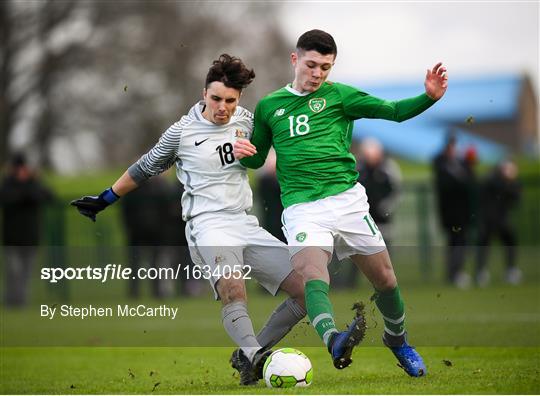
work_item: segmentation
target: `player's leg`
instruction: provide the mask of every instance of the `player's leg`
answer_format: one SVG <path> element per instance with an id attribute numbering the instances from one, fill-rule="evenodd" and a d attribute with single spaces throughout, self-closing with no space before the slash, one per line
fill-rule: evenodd
<path id="1" fill-rule="evenodd" d="M 335 324 L 333 307 L 329 297 L 329 274 L 327 268 L 331 255 L 328 251 L 314 247 L 308 247 L 298 252 L 292 257 L 293 267 L 303 278 L 305 282 L 305 289 L 306 309 L 311 322 L 316 331 L 327 347 L 332 357 L 334 365 L 338 370 L 349 366 L 352 361 L 351 356 L 353 349 L 362 339 L 364 335 L 364 317 L 356 317 L 346 331 L 339 332 Z"/>
<path id="2" fill-rule="evenodd" d="M 303 299 L 304 293 L 303 281 L 299 274 L 292 270 L 288 257 L 287 249 L 281 246 L 279 247 L 287 253 L 284 255 L 285 261 L 280 261 L 276 267 L 268 257 L 267 262 L 267 270 L 262 274 L 259 273 L 257 279 L 268 291 L 274 295 L 280 290 L 286 291 L 290 297 L 283 302 L 274 310 L 261 330 L 257 335 L 257 341 L 263 347 L 257 350 L 252 359 L 253 373 L 256 380 L 263 378 L 263 367 L 266 360 L 272 352 L 271 348 L 279 342 L 306 315 Z M 279 256 L 270 256 L 274 258 L 280 257 Z M 285 279 L 282 278 L 286 275 Z"/>
<path id="3" fill-rule="evenodd" d="M 279 305 L 271 315 L 257 336 L 258 343 L 263 346 L 253 357 L 252 362 L 254 375 L 258 379 L 262 378 L 262 371 L 265 360 L 271 353 L 270 348 L 278 342 L 305 316 L 303 284 L 302 278 L 292 269 L 288 249 L 286 245 L 260 227 L 257 219 L 253 216 L 243 216 L 242 234 L 246 240 L 247 246 L 244 250 L 243 261 L 245 274 L 256 279 L 261 285 L 273 295 L 277 294 L 279 290 L 285 291 L 290 297 Z"/>
<path id="4" fill-rule="evenodd" d="M 256 351 L 260 349 L 261 347 L 256 338 L 253 328 L 252 322 L 247 309 L 247 297 L 244 279 L 228 279 L 223 277 L 218 280 L 216 285 L 216 289 L 222 303 L 222 322 L 226 331 L 233 341 L 241 348 L 248 359 L 251 360 Z"/>
<path id="5" fill-rule="evenodd" d="M 257 336 L 258 343 L 266 349 L 270 349 L 280 341 L 300 320 L 304 318 L 306 314 L 304 296 L 304 286 L 302 278 L 296 271 L 292 270 L 280 285 L 280 289 L 290 296 L 278 306 L 273 312 Z M 287 253 L 287 263 L 289 259 Z"/>
<path id="6" fill-rule="evenodd" d="M 375 303 L 383 316 L 385 327 L 385 335 L 390 339 L 401 337 L 399 341 L 403 341 L 405 330 L 404 322 L 405 318 L 404 307 L 395 275 L 387 250 L 370 255 L 361 255 L 359 254 L 351 256 L 351 259 L 371 283 L 375 289 L 376 293 Z"/>
<path id="7" fill-rule="evenodd" d="M 397 282 L 393 267 L 382 235 L 369 213 L 369 207 L 364 188 L 358 185 L 337 197 L 334 210 L 338 213 L 336 244 L 336 253 L 339 259 L 350 257 L 355 264 L 372 284 L 377 293 L 376 304 L 383 316 L 385 325 L 383 337 L 384 342 L 392 351 L 408 374 L 415 376 L 423 375 L 426 371 L 422 359 L 414 349 L 407 344 L 404 323 L 405 318 L 404 305 Z"/>
<path id="8" fill-rule="evenodd" d="M 229 336 L 240 348 L 235 350 L 231 356 L 230 363 L 240 373 L 240 385 L 256 385 L 260 376 L 256 373 L 263 370 L 255 370 L 255 362 L 260 361 L 265 352 L 256 338 L 253 326 L 247 307 L 247 297 L 244 279 L 236 279 L 224 276 L 219 279 L 216 284 L 215 289 L 222 302 L 222 323 Z"/>
<path id="9" fill-rule="evenodd" d="M 235 350 L 231 356 L 230 363 L 240 373 L 240 385 L 255 385 L 258 381 L 259 377 L 256 373 L 254 362 L 260 360 L 259 355 L 264 352 L 255 335 L 253 325 L 247 307 L 247 297 L 244 279 L 233 279 L 235 277 L 223 276 L 215 283 L 215 290 L 222 303 L 222 323 L 228 335 L 240 348 Z"/>
<path id="10" fill-rule="evenodd" d="M 292 258 L 293 268 L 303 277 L 305 284 L 305 297 L 307 313 L 311 323 L 319 336 L 330 351 L 335 337 L 339 332 L 335 323 L 333 307 L 329 297 L 330 280 L 327 266 L 331 258 L 331 253 L 318 247 L 308 247 L 295 254 Z"/>
<path id="11" fill-rule="evenodd" d="M 358 185 L 341 197 L 336 206 L 336 211 L 340 214 L 339 219 L 338 234 L 336 238 L 336 252 L 339 259 L 350 257 L 355 264 L 372 284 L 377 293 L 376 304 L 383 316 L 385 324 L 385 335 L 392 337 L 404 337 L 404 306 L 399 291 L 396 278 L 383 237 L 378 227 L 369 214 L 369 207 L 364 188 Z"/>
<path id="12" fill-rule="evenodd" d="M 287 239 L 293 268 L 302 277 L 305 287 L 305 307 L 311 323 L 319 336 L 327 346 L 331 335 L 338 332 L 335 325 L 333 308 L 328 296 L 330 279 L 327 267 L 333 251 L 333 237 L 331 231 L 326 225 L 332 224 L 331 214 L 323 207 L 321 201 L 295 205 L 285 209 L 282 216 L 284 233 Z M 316 223 L 312 220 L 316 218 Z"/>
<path id="13" fill-rule="evenodd" d="M 248 313 L 247 306 L 247 297 L 244 279 L 236 279 L 223 277 L 218 280 L 215 288 L 222 302 L 222 323 L 227 333 L 240 348 L 235 350 L 230 360 L 232 367 L 239 371 L 241 385 L 255 385 L 259 379 L 254 374 L 252 362 L 256 353 L 262 348 L 256 338 L 251 319 Z"/>
<path id="14" fill-rule="evenodd" d="M 327 266 L 332 256 L 334 240 L 333 231 L 336 221 L 333 210 L 329 210 L 328 202 L 330 197 L 319 201 L 296 205 L 286 209 L 283 214 L 284 232 L 287 238 L 292 258 L 293 267 L 301 276 L 305 283 L 305 294 L 306 310 L 311 323 L 331 354 L 335 367 L 339 369 L 347 367 L 351 362 L 350 356 L 354 347 L 359 343 L 363 336 L 364 328 L 359 324 L 364 318 L 355 318 L 347 330 L 340 332 L 336 328 L 332 304 L 329 298 L 329 276 Z"/>
<path id="15" fill-rule="evenodd" d="M 424 363 L 420 355 L 407 342 L 405 328 L 405 315 L 404 304 L 393 268 L 387 250 L 369 255 L 354 255 L 350 257 L 376 289 L 376 297 L 375 302 L 383 317 L 384 325 L 383 341 L 385 345 L 389 347 L 399 361 L 401 366 L 409 375 L 417 377 L 425 375 L 427 371 Z"/>
<path id="16" fill-rule="evenodd" d="M 254 332 L 252 322 L 247 310 L 247 299 L 244 279 L 236 276 L 231 276 L 230 272 L 242 267 L 243 261 L 243 244 L 244 237 L 235 232 L 239 228 L 236 219 L 230 216 L 200 216 L 186 223 L 186 235 L 192 260 L 205 273 L 213 289 L 216 300 L 222 300 L 222 323 L 227 333 L 240 348 L 236 350 L 231 359 L 232 366 L 240 372 L 240 385 L 252 385 L 258 382 L 253 372 L 252 361 L 255 353 L 262 348 L 257 341 Z M 215 246 L 218 240 L 222 246 Z"/>
<path id="17" fill-rule="evenodd" d="M 263 286 L 270 294 L 276 295 L 280 289 L 288 294 L 289 298 L 280 304 L 273 312 L 257 336 L 259 342 L 267 351 L 278 342 L 305 316 L 304 293 L 303 279 L 297 272 L 293 271 L 287 246 L 260 226 L 256 217 L 248 215 L 243 218 L 242 232 L 245 237 L 247 245 L 243 257 L 245 270 Z"/>
<path id="18" fill-rule="evenodd" d="M 330 257 L 329 252 L 317 247 L 307 247 L 295 254 L 292 258 L 292 264 L 295 271 L 299 273 L 305 283 L 305 304 L 308 316 L 312 325 L 323 342 L 327 345 L 331 334 L 338 332 L 335 324 L 333 307 L 328 296 L 329 288 L 329 275 L 327 267 Z"/>
<path id="19" fill-rule="evenodd" d="M 230 247 L 219 247 L 201 246 L 199 247 L 190 247 L 190 251 L 193 262 L 201 267 L 206 274 L 212 274 L 207 278 L 214 290 L 215 298 L 222 302 L 222 323 L 228 335 L 241 349 L 246 358 L 251 362 L 255 354 L 261 347 L 256 338 L 253 328 L 252 322 L 247 309 L 247 297 L 244 279 L 229 273 L 235 268 L 242 268 L 242 248 Z M 221 266 L 220 262 L 227 263 L 226 266 Z"/>

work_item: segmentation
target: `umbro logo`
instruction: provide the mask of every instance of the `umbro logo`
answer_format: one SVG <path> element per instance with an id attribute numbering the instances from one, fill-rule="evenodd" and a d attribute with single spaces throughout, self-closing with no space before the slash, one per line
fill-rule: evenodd
<path id="1" fill-rule="evenodd" d="M 203 140 L 198 142 L 196 140 L 195 142 L 195 146 L 199 146 L 200 145 L 209 139 L 210 138 L 207 138 Z"/>

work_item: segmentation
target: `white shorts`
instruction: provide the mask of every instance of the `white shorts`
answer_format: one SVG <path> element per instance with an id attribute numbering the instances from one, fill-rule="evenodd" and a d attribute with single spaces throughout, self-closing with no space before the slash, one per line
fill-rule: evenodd
<path id="1" fill-rule="evenodd" d="M 186 236 L 193 262 L 202 269 L 202 277 L 209 280 L 214 291 L 216 299 L 220 299 L 215 286 L 220 277 L 234 277 L 239 269 L 242 269 L 246 278 L 254 278 L 273 295 L 277 294 L 282 281 L 292 272 L 292 267 L 287 246 L 260 226 L 256 217 L 242 213 L 206 213 L 197 216 L 186 223 Z M 233 274 L 229 274 L 232 270 Z"/>
<path id="2" fill-rule="evenodd" d="M 385 242 L 382 235 L 369 213 L 369 206 L 365 189 L 361 184 L 357 183 L 354 187 L 339 194 L 311 202 L 296 204 L 285 209 L 282 216 L 283 230 L 288 242 L 291 257 L 306 247 L 319 247 L 333 254 L 334 247 L 339 260 L 356 254 L 367 255 L 378 253 L 386 249 Z"/>

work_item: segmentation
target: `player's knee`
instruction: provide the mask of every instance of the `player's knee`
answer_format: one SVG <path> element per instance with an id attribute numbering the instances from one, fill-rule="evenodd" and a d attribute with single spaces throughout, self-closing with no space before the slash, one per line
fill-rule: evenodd
<path id="1" fill-rule="evenodd" d="M 314 279 L 320 279 L 327 280 L 328 277 L 329 279 L 326 263 L 322 264 L 305 260 L 298 260 L 297 262 L 293 262 L 293 266 L 295 270 L 299 275 L 302 280 L 302 283 Z"/>
<path id="2" fill-rule="evenodd" d="M 295 257 L 292 262 L 294 270 L 301 277 L 305 277 L 305 276 L 306 271 L 310 268 L 307 265 L 307 261 L 302 259 L 297 258 Z"/>
<path id="3" fill-rule="evenodd" d="M 375 285 L 376 289 L 382 291 L 390 290 L 394 289 L 397 285 L 397 279 L 393 270 L 385 270 L 381 272 L 381 275 L 378 280 L 377 285 Z"/>
<path id="4" fill-rule="evenodd" d="M 285 292 L 292 298 L 298 301 L 302 301 L 303 303 L 304 297 L 304 281 L 302 276 L 296 271 L 292 271 L 282 283 L 280 287 Z"/>
<path id="5" fill-rule="evenodd" d="M 245 285 L 242 280 L 238 280 L 221 278 L 218 282 L 217 286 L 217 290 L 220 297 L 224 305 L 235 302 L 240 301 L 246 301 L 247 298 L 245 289 Z"/>

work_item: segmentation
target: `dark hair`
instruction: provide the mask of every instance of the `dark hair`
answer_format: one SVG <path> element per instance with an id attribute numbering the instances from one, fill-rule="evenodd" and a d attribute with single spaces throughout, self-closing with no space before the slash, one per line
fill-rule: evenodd
<path id="1" fill-rule="evenodd" d="M 231 56 L 227 54 L 222 54 L 219 59 L 214 61 L 207 74 L 205 87 L 208 88 L 209 84 L 215 81 L 222 82 L 227 87 L 236 89 L 240 91 L 251 83 L 255 77 L 254 69 L 248 69 L 243 62 L 239 58 Z"/>
<path id="2" fill-rule="evenodd" d="M 314 50 L 318 52 L 323 55 L 334 54 L 332 55 L 337 56 L 337 46 L 332 36 L 321 30 L 315 29 L 306 32 L 300 36 L 296 45 L 297 50 L 309 51 Z"/>

